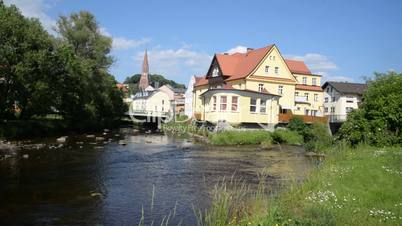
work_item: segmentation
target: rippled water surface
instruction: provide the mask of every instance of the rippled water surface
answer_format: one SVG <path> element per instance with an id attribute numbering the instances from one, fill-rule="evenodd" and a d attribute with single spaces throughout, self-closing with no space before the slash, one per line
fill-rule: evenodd
<path id="1" fill-rule="evenodd" d="M 17 155 L 0 161 L 0 225 L 138 225 L 143 208 L 146 222 L 159 222 L 175 208 L 176 216 L 171 222 L 175 225 L 182 221 L 182 225 L 195 225 L 195 220 L 192 205 L 202 209 L 208 207 L 210 200 L 209 195 L 214 185 L 224 177 L 236 176 L 252 186 L 258 184 L 257 173 L 266 168 L 269 174 L 268 185 L 272 187 L 282 181 L 301 178 L 312 165 L 301 148 L 289 146 L 262 151 L 255 147 L 216 148 L 197 143 L 189 139 L 171 137 L 160 134 L 145 134 L 133 133 L 129 130 L 122 130 L 98 135 L 102 140 L 82 135 L 70 136 L 61 148 L 55 138 L 51 138 L 32 141 L 27 143 L 45 144 L 45 148 L 37 149 L 31 147 L 18 151 Z M 125 140 L 128 145 L 119 144 L 119 140 Z"/>

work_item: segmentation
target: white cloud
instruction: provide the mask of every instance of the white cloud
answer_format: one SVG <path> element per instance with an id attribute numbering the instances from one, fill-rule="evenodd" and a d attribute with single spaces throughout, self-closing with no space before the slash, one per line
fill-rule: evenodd
<path id="1" fill-rule="evenodd" d="M 354 79 L 350 77 L 346 76 L 344 76 L 334 75 L 334 71 L 338 70 L 339 68 L 336 63 L 332 62 L 327 56 L 317 53 L 305 53 L 307 54 L 301 56 L 297 55 L 289 55 L 285 56 L 285 58 L 290 59 L 304 61 L 309 68 L 313 73 L 322 75 L 323 77 L 323 81 L 347 81 L 352 82 Z"/>
<path id="2" fill-rule="evenodd" d="M 184 82 L 192 75 L 204 75 L 208 69 L 208 67 L 211 61 L 212 57 L 206 53 L 193 50 L 187 45 L 177 49 L 161 49 L 160 47 L 154 48 L 148 51 L 148 56 L 150 68 L 150 73 L 154 74 L 161 74 L 169 78 Z M 144 52 L 140 50 L 135 56 L 136 64 L 140 65 L 142 64 Z"/>
<path id="3" fill-rule="evenodd" d="M 247 51 L 247 47 L 239 45 L 235 47 L 230 49 L 227 51 L 225 52 L 230 54 L 237 53 L 246 53 Z"/>
<path id="4" fill-rule="evenodd" d="M 105 27 L 101 27 L 100 30 L 100 32 L 104 35 L 109 37 L 112 38 L 113 42 L 112 43 L 112 49 L 116 51 L 123 50 L 125 50 L 137 47 L 145 44 L 151 41 L 150 40 L 149 38 L 143 38 L 139 40 L 130 39 L 123 37 L 113 37 L 111 33 L 109 33 L 107 29 Z"/>
<path id="5" fill-rule="evenodd" d="M 56 20 L 55 20 L 46 14 L 46 11 L 50 9 L 58 0 L 5 0 L 5 4 L 8 5 L 12 5 L 10 4 L 16 5 L 24 16 L 32 18 L 38 18 L 46 30 L 52 33 L 54 33 L 53 29 L 56 25 Z"/>

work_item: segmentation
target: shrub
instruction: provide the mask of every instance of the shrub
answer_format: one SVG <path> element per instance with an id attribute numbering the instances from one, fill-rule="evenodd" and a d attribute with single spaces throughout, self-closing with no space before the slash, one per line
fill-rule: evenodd
<path id="1" fill-rule="evenodd" d="M 298 133 L 303 136 L 304 140 L 306 141 L 308 138 L 309 132 L 309 128 L 304 122 L 301 117 L 297 116 L 294 116 L 289 122 L 287 126 L 288 129 L 292 131 L 294 131 Z"/>
<path id="2" fill-rule="evenodd" d="M 271 136 L 272 136 L 272 139 L 273 143 L 284 144 L 286 144 L 299 145 L 303 143 L 303 137 L 299 134 L 297 132 L 285 129 L 278 129 L 273 132 Z"/>
<path id="3" fill-rule="evenodd" d="M 309 139 L 306 143 L 305 146 L 306 150 L 318 152 L 322 152 L 327 149 L 331 146 L 333 141 L 332 137 L 329 133 L 329 129 L 327 125 L 319 122 L 314 122 L 311 126 L 309 130 L 309 136 L 308 134 Z"/>

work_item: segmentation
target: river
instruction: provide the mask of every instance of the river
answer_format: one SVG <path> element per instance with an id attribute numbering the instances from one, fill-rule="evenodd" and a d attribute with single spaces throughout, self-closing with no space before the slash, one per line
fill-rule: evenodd
<path id="1" fill-rule="evenodd" d="M 269 173 L 268 186 L 274 191 L 278 189 L 278 184 L 295 179 L 302 179 L 305 173 L 314 165 L 304 154 L 304 150 L 300 147 L 288 146 L 278 147 L 271 150 L 260 150 L 256 147 L 237 147 L 225 148 L 211 147 L 188 138 L 180 138 L 157 134 L 145 134 L 126 129 L 98 134 L 98 139 L 84 135 L 69 136 L 64 144 L 57 143 L 55 137 L 25 141 L 28 147 L 18 151 L 16 155 L 0 161 L 0 225 L 137 225 L 141 218 L 143 209 L 146 222 L 156 221 L 154 225 L 159 225 L 164 216 L 175 210 L 175 217 L 169 221 L 176 226 L 181 220 L 183 225 L 196 225 L 192 206 L 203 209 L 209 207 L 211 190 L 224 177 L 232 177 L 241 178 L 252 187 L 258 183 L 257 173 L 264 169 Z M 37 148 L 34 144 L 44 144 Z"/>

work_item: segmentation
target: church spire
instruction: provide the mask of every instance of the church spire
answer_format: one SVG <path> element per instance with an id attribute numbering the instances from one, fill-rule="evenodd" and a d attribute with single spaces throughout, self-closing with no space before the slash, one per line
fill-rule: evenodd
<path id="1" fill-rule="evenodd" d="M 149 68 L 148 61 L 147 50 L 145 50 L 144 58 L 142 68 L 142 73 L 140 79 L 139 86 L 140 90 L 145 90 L 149 85 Z"/>

